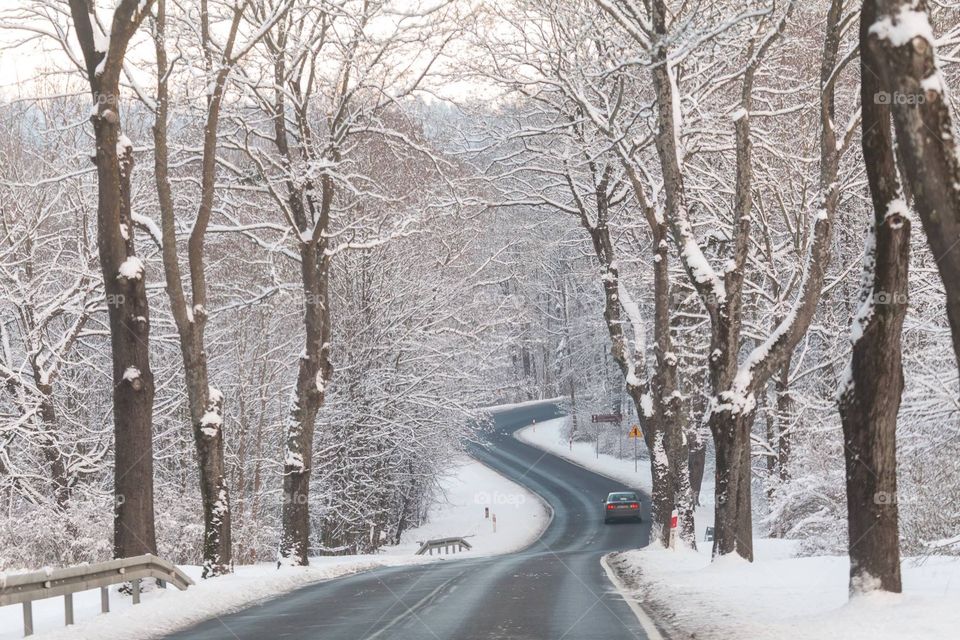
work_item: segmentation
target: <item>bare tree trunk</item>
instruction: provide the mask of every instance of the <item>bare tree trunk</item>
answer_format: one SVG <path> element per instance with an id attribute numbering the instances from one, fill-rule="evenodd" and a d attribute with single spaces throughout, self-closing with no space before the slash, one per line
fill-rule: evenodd
<path id="1" fill-rule="evenodd" d="M 262 406 L 260 416 L 257 423 L 255 439 L 255 460 L 253 473 L 251 502 L 249 512 L 251 521 L 258 522 L 260 493 L 262 485 L 263 434 L 263 426 L 265 410 L 265 402 L 261 402 Z"/>
<path id="2" fill-rule="evenodd" d="M 874 221 L 865 252 L 861 301 L 851 329 L 853 348 L 848 374 L 838 398 L 844 436 L 846 466 L 851 594 L 879 589 L 901 592 L 896 465 L 896 425 L 904 382 L 901 361 L 901 332 L 907 308 L 910 226 L 907 209 L 900 188 L 891 129 L 890 107 L 875 99 L 881 89 L 877 63 L 884 54 L 883 47 L 869 32 L 877 17 L 875 5 L 866 2 L 861 16 L 861 64 L 862 140 L 866 169 L 874 207 Z"/>
<path id="3" fill-rule="evenodd" d="M 578 406 L 576 396 L 576 386 L 572 376 L 571 376 L 568 382 L 571 406 L 571 434 L 574 434 L 578 432 Z"/>
<path id="4" fill-rule="evenodd" d="M 224 442 L 223 434 L 224 396 L 209 385 L 206 355 L 203 346 L 202 332 L 196 324 L 182 344 L 191 420 L 199 464 L 199 472 L 204 515 L 203 578 L 231 573 L 233 563 L 231 510 L 229 492 L 225 471 Z"/>
<path id="5" fill-rule="evenodd" d="M 65 511 L 69 501 L 70 491 L 70 484 L 63 455 L 59 447 L 55 436 L 49 435 L 58 432 L 59 425 L 52 395 L 53 391 L 51 385 L 40 382 L 36 386 L 41 395 L 39 413 L 44 429 L 47 433 L 42 449 L 45 460 L 50 466 L 50 478 L 53 486 L 54 500 L 58 510 Z"/>
<path id="6" fill-rule="evenodd" d="M 778 456 L 776 454 L 778 424 L 776 420 L 775 409 L 767 407 L 768 401 L 767 391 L 765 388 L 757 397 L 757 413 L 764 416 L 765 436 L 766 451 L 762 453 L 766 469 L 766 492 L 768 500 L 772 500 L 775 494 L 775 486 L 773 480 L 777 475 Z M 770 537 L 778 537 L 776 533 L 771 530 Z"/>
<path id="7" fill-rule="evenodd" d="M 716 451 L 716 494 L 714 555 L 737 554 L 748 560 L 753 561 L 752 532 L 750 431 L 754 416 L 752 412 L 737 412 L 724 411 L 711 413 L 710 426 L 714 439 Z"/>
<path id="8" fill-rule="evenodd" d="M 303 144 L 295 150 L 291 147 L 288 131 L 289 124 L 286 92 L 291 85 L 298 94 L 303 90 L 301 72 L 287 70 L 287 20 L 279 21 L 276 33 L 267 34 L 265 40 L 274 57 L 274 101 L 273 106 L 274 143 L 284 168 L 285 199 L 279 202 L 284 210 L 283 217 L 292 223 L 298 242 L 304 305 L 305 344 L 299 363 L 293 402 L 288 418 L 283 454 L 283 479 L 278 566 L 307 565 L 310 545 L 309 489 L 313 460 L 313 441 L 317 414 L 325 399 L 326 387 L 334 373 L 330 359 L 331 320 L 329 294 L 330 257 L 327 253 L 331 210 L 335 189 L 334 179 L 326 172 L 318 178 L 304 181 L 294 174 L 297 162 L 318 160 L 307 155 L 309 145 Z M 313 138 L 309 101 L 300 101 L 292 107 L 297 139 L 302 142 Z M 338 131 L 349 109 L 342 109 L 330 120 L 329 129 Z M 350 70 L 345 67 L 339 91 L 347 91 Z M 338 152 L 334 149 L 324 161 L 339 162 Z M 341 95 L 345 105 L 348 97 Z"/>
<path id="9" fill-rule="evenodd" d="M 956 242 L 960 235 L 960 160 L 945 83 L 939 69 L 925 0 L 865 0 L 861 20 L 869 20 L 870 31 L 862 36 L 861 47 L 872 47 L 869 70 L 883 79 L 883 85 L 870 85 L 874 93 L 862 97 L 876 103 L 885 94 L 891 111 L 897 136 L 897 153 L 901 155 L 906 191 L 912 197 L 945 289 L 947 314 L 956 358 L 960 366 L 960 249 Z M 912 24 L 905 27 L 901 22 L 910 19 Z"/>
<path id="10" fill-rule="evenodd" d="M 744 115 L 736 119 L 737 165 L 737 220 L 735 233 L 734 268 L 726 271 L 725 283 L 716 278 L 711 281 L 692 272 L 688 261 L 683 261 L 711 319 L 711 342 L 708 362 L 711 394 L 714 398 L 708 419 L 716 449 L 716 493 L 714 555 L 736 552 L 752 560 L 752 531 L 737 528 L 739 524 L 750 521 L 738 517 L 739 504 L 750 502 L 749 459 L 746 482 L 742 482 L 742 451 L 745 447 L 749 456 L 749 423 L 746 424 L 747 443 L 743 443 L 743 416 L 728 403 L 719 402 L 720 395 L 728 388 L 735 375 L 739 348 L 742 272 L 747 257 L 750 217 L 751 154 L 749 116 Z M 667 7 L 659 0 L 651 3 L 652 22 L 659 39 L 652 53 L 655 62 L 652 73 L 657 97 L 658 121 L 656 145 L 664 178 L 667 216 L 676 243 L 684 254 L 683 246 L 697 243 L 687 217 L 678 136 L 680 122 L 676 122 L 677 95 L 668 54 Z M 743 113 L 749 113 L 753 69 L 746 74 L 742 91 Z"/>
<path id="11" fill-rule="evenodd" d="M 652 386 L 656 415 L 662 426 L 663 445 L 667 460 L 669 492 L 671 500 L 670 511 L 664 514 L 668 528 L 664 538 L 669 542 L 669 527 L 673 508 L 678 510 L 678 536 L 692 548 L 696 548 L 696 540 L 694 520 L 695 503 L 688 471 L 688 459 L 689 453 L 685 437 L 685 419 L 684 408 L 678 382 L 678 359 L 673 350 L 670 315 L 671 311 L 668 229 L 665 223 L 650 214 L 648 219 L 653 235 L 654 259 L 654 337 L 656 349 L 657 367 L 652 378 Z"/>
<path id="12" fill-rule="evenodd" d="M 330 361 L 330 315 L 328 290 L 330 259 L 324 255 L 325 241 L 318 238 L 317 242 L 302 243 L 300 248 L 302 281 L 305 298 L 304 326 L 306 335 L 304 354 L 300 357 L 294 404 L 289 418 L 284 453 L 282 509 L 281 522 L 282 529 L 278 563 L 290 565 L 308 565 L 310 528 L 309 509 L 309 491 L 316 415 L 323 403 L 326 385 L 332 376 L 332 367 Z M 324 210 L 328 210 L 332 196 L 332 186 L 328 178 L 324 178 Z"/>
<path id="13" fill-rule="evenodd" d="M 111 116 L 101 113 L 95 120 L 99 188 L 98 223 L 98 246 L 109 312 L 113 361 L 115 440 L 115 475 L 116 519 L 114 545 L 117 558 L 156 552 L 153 505 L 153 473 L 152 410 L 154 394 L 154 381 L 149 362 L 149 311 L 143 263 L 135 254 L 130 213 L 130 175 L 133 164 L 132 146 L 122 147 L 123 155 L 117 158 L 120 131 L 119 124 L 110 123 Z M 121 226 L 129 230 L 129 240 L 123 240 Z"/>
<path id="14" fill-rule="evenodd" d="M 162 251 L 168 295 L 179 336 L 194 441 L 199 463 L 199 475 L 204 517 L 203 566 L 202 577 L 206 578 L 231 573 L 233 564 L 230 497 L 225 468 L 223 426 L 224 397 L 210 385 L 204 336 L 207 319 L 207 292 L 204 262 L 204 241 L 214 202 L 218 124 L 226 80 L 232 63 L 228 62 L 242 13 L 242 9 L 235 9 L 223 60 L 214 73 L 209 33 L 209 20 L 206 0 L 201 1 L 201 35 L 208 74 L 213 76 L 207 107 L 201 163 L 200 203 L 188 243 L 188 257 L 192 300 L 188 303 L 184 290 L 179 263 L 173 199 L 170 185 L 167 122 L 169 105 L 168 76 L 169 71 L 165 43 L 166 21 L 166 0 L 158 0 L 155 38 L 158 78 L 156 117 L 153 130 L 155 146 L 155 172 L 161 213 Z"/>
<path id="15" fill-rule="evenodd" d="M 71 14 L 87 68 L 87 75 L 96 109 L 91 117 L 95 131 L 98 184 L 98 247 L 108 309 L 113 363 L 113 409 L 115 429 L 115 491 L 114 556 L 125 557 L 156 552 L 153 501 L 153 462 L 152 415 L 154 380 L 149 361 L 149 311 L 143 262 L 135 255 L 134 226 L 131 219 L 130 176 L 133 165 L 133 148 L 121 132 L 119 108 L 119 79 L 128 43 L 152 5 L 152 0 L 121 0 L 115 8 L 109 39 L 109 52 L 98 51 L 89 7 L 86 0 L 70 0 Z"/>
<path id="16" fill-rule="evenodd" d="M 700 502 L 699 498 L 701 490 L 702 482 L 705 471 L 706 455 L 706 442 L 702 437 L 692 438 L 688 437 L 688 469 L 689 481 L 691 486 L 692 498 L 694 507 L 699 506 Z"/>
<path id="17" fill-rule="evenodd" d="M 561 263 L 560 282 L 561 310 L 563 321 L 564 351 L 567 359 L 566 374 L 571 406 L 571 435 L 578 432 L 578 407 L 576 395 L 576 384 L 573 366 L 572 338 L 570 328 L 570 319 L 569 314 L 565 263 Z"/>
<path id="18" fill-rule="evenodd" d="M 836 171 L 838 156 L 832 120 L 833 88 L 842 1 L 834 0 L 830 10 L 821 71 L 822 124 L 821 147 L 821 169 L 822 211 L 814 226 L 809 267 L 789 324 L 781 324 L 760 349 L 756 349 L 742 366 L 737 365 L 741 341 L 744 272 L 749 254 L 753 204 L 752 185 L 753 178 L 751 128 L 752 91 L 755 74 L 773 43 L 780 38 L 794 7 L 792 3 L 756 46 L 751 44 L 750 59 L 743 74 L 739 110 L 735 118 L 736 160 L 736 202 L 731 265 L 719 273 L 709 266 L 701 251 L 686 209 L 681 158 L 677 83 L 668 53 L 667 6 L 662 0 L 650 2 L 653 31 L 658 36 L 653 46 L 653 81 L 657 96 L 658 120 L 656 144 L 664 181 L 667 217 L 685 268 L 704 305 L 711 322 L 709 369 L 711 399 L 708 420 L 717 451 L 714 557 L 732 552 L 752 561 L 752 542 L 750 436 L 755 410 L 755 395 L 785 362 L 811 322 L 819 300 L 830 251 L 831 226 L 837 198 Z"/>
<path id="19" fill-rule="evenodd" d="M 790 368 L 792 358 L 788 358 L 781 369 L 780 374 L 775 381 L 776 403 L 775 422 L 776 426 L 777 464 L 780 481 L 786 482 L 790 478 L 789 465 L 791 454 L 791 445 L 793 414 L 793 400 L 790 390 Z"/>
<path id="20" fill-rule="evenodd" d="M 665 547 L 669 545 L 670 540 L 671 518 L 675 502 L 675 492 L 667 456 L 664 431 L 653 426 L 652 421 L 648 421 L 643 431 L 650 458 L 652 482 L 651 521 L 652 526 L 651 533 L 652 540 Z"/>

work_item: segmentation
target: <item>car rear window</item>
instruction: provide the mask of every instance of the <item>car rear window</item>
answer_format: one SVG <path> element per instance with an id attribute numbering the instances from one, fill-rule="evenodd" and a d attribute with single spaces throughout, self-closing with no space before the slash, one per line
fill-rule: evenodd
<path id="1" fill-rule="evenodd" d="M 608 495 L 608 502 L 618 502 L 637 501 L 637 496 L 633 493 L 619 492 L 617 493 L 612 493 Z"/>

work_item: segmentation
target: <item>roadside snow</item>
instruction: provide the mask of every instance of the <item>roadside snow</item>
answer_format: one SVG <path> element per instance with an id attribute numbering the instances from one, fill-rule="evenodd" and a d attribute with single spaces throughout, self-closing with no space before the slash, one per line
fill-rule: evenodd
<path id="1" fill-rule="evenodd" d="M 559 457 L 575 463 L 590 470 L 623 483 L 627 486 L 648 492 L 651 490 L 651 475 L 649 458 L 641 458 L 637 460 L 636 472 L 633 459 L 621 459 L 602 453 L 597 458 L 595 444 L 588 442 L 570 442 L 563 437 L 563 430 L 568 420 L 568 417 L 561 417 L 518 430 L 514 435 L 517 439 Z M 638 452 L 645 452 L 645 444 L 641 441 L 638 445 Z"/>
<path id="2" fill-rule="evenodd" d="M 904 594 L 875 593 L 848 600 L 847 588 L 849 563 L 846 556 L 792 557 L 793 543 L 784 540 L 756 539 L 754 564 L 733 557 L 711 563 L 708 553 L 687 550 L 671 551 L 655 546 L 612 556 L 611 563 L 635 588 L 645 607 L 673 627 L 677 637 L 811 640 L 825 638 L 877 640 L 908 638 L 954 638 L 960 626 L 960 557 L 907 558 L 902 563 Z"/>
<path id="3" fill-rule="evenodd" d="M 754 540 L 755 562 L 751 564 L 733 555 L 711 563 L 711 544 L 704 541 L 705 527 L 713 524 L 713 480 L 705 477 L 701 493 L 701 504 L 696 513 L 698 551 L 683 549 L 672 551 L 656 546 L 609 556 L 609 563 L 631 588 L 636 599 L 678 638 L 741 638 L 755 640 L 798 640 L 830 638 L 877 640 L 908 638 L 956 639 L 960 623 L 960 557 L 942 556 L 903 559 L 902 566 L 904 594 L 872 594 L 849 600 L 847 591 L 849 564 L 847 556 L 795 557 L 797 541 L 758 538 Z M 640 478 L 633 472 L 633 462 L 601 454 L 598 460 L 592 443 L 573 443 L 572 451 L 562 435 L 566 417 L 522 429 L 516 433 L 518 439 L 632 487 L 650 490 L 649 460 L 640 460 Z"/>
<path id="4" fill-rule="evenodd" d="M 312 566 L 291 568 L 279 572 L 273 563 L 237 567 L 235 574 L 210 580 L 201 580 L 202 566 L 180 566 L 197 583 L 183 592 L 173 588 L 157 589 L 144 593 L 141 604 L 133 606 L 129 597 L 118 594 L 115 587 L 111 588 L 110 602 L 111 613 L 99 615 L 99 590 L 91 590 L 74 594 L 75 626 L 63 627 L 63 598 L 57 597 L 33 602 L 35 635 L 30 637 L 46 640 L 126 640 L 132 637 L 143 639 L 162 636 L 212 617 L 241 609 L 257 601 L 275 596 L 308 584 L 390 564 L 405 564 L 404 560 L 369 556 L 311 558 Z M 21 605 L 0 607 L 0 640 L 12 640 L 22 637 Z"/>
<path id="5" fill-rule="evenodd" d="M 386 548 L 383 553 L 390 556 L 412 554 L 418 549 L 421 541 L 440 538 L 462 536 L 472 545 L 474 549 L 446 557 L 473 557 L 500 554 L 519 550 L 533 543 L 545 529 L 550 519 L 549 511 L 539 497 L 484 465 L 469 459 L 462 459 L 442 482 L 439 503 L 432 508 L 429 521 L 420 527 L 405 532 L 399 546 Z M 483 517 L 486 506 L 490 509 L 491 519 Z M 497 529 L 494 533 L 492 518 L 495 514 L 497 521 Z"/>
<path id="6" fill-rule="evenodd" d="M 202 566 L 180 566 L 197 583 L 182 593 L 173 588 L 145 592 L 141 604 L 133 607 L 129 598 L 111 589 L 111 614 L 101 615 L 98 589 L 74 594 L 75 626 L 63 627 L 63 599 L 58 597 L 35 601 L 32 607 L 37 640 L 102 640 L 159 637 L 211 617 L 231 612 L 309 584 L 380 567 L 443 561 L 505 553 L 526 547 L 540 535 L 550 520 L 548 510 L 538 497 L 478 462 L 465 458 L 457 461 L 442 481 L 439 502 L 431 509 L 429 522 L 404 534 L 400 546 L 385 548 L 380 554 L 310 558 L 310 567 L 288 567 L 279 572 L 273 562 L 237 567 L 234 574 L 210 580 L 200 580 Z M 423 539 L 464 536 L 473 546 L 473 550 L 449 555 L 414 556 Z M 14 640 L 22 637 L 21 605 L 0 607 L 0 640 Z M 497 518 L 497 532 L 493 532 L 492 520 L 484 519 L 484 509 L 487 505 Z"/>

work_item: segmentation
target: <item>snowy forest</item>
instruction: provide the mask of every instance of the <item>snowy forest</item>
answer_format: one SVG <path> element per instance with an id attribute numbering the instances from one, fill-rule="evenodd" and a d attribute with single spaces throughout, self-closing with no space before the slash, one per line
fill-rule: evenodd
<path id="1" fill-rule="evenodd" d="M 306 565 L 310 556 L 377 552 L 425 520 L 447 467 L 485 430 L 480 407 L 561 396 L 570 420 L 568 437 L 618 455 L 630 424 L 639 423 L 652 474 L 653 537 L 667 544 L 676 509 L 682 542 L 753 560 L 753 535 L 800 540 L 803 553 L 851 554 L 850 589 L 900 591 L 899 554 L 960 553 L 960 169 L 949 89 L 960 86 L 960 3 L 917 0 L 508 0 L 3 0 L 0 14 L 0 570 L 90 562 L 151 552 L 217 577 L 250 562 Z M 696 540 L 693 515 L 698 505 L 714 510 L 714 541 Z M 619 427 L 590 424 L 598 412 L 629 416 Z"/>

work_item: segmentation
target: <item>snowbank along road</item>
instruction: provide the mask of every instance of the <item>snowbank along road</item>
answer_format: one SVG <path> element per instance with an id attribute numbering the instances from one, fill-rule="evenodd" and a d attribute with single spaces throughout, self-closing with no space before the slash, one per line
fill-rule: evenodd
<path id="1" fill-rule="evenodd" d="M 555 516 L 540 538 L 526 549 L 509 555 L 382 569 L 313 585 L 229 615 L 215 618 L 168 637 L 180 640 L 274 640 L 280 638 L 330 640 L 384 639 L 399 640 L 480 640 L 596 640 L 648 638 L 634 613 L 608 579 L 600 560 L 605 553 L 646 545 L 649 533 L 649 522 L 604 525 L 599 504 L 608 492 L 623 487 L 610 480 L 518 441 L 511 436 L 517 428 L 559 416 L 559 409 L 550 402 L 502 409 L 492 414 L 495 426 L 484 445 L 471 448 L 472 456 L 546 499 Z M 644 495 L 644 514 L 650 505 Z"/>

